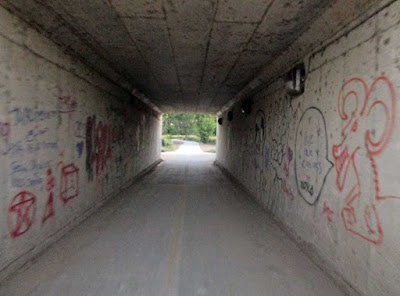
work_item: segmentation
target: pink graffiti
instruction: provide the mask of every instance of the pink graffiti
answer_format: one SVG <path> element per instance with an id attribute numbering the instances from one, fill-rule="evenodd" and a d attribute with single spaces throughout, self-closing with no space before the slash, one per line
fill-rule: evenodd
<path id="1" fill-rule="evenodd" d="M 322 215 L 326 215 L 327 218 L 329 222 L 332 222 L 333 220 L 333 216 L 334 212 L 333 211 L 328 205 L 325 201 L 323 207 Z"/>
<path id="2" fill-rule="evenodd" d="M 341 143 L 333 146 L 332 151 L 336 169 L 336 186 L 342 192 L 346 189 L 345 205 L 340 213 L 346 230 L 367 241 L 379 245 L 383 240 L 383 232 L 380 221 L 377 206 L 381 201 L 400 197 L 394 196 L 382 196 L 380 192 L 379 171 L 375 157 L 383 153 L 391 137 L 394 127 L 396 111 L 396 98 L 393 86 L 389 79 L 384 76 L 379 76 L 369 88 L 363 79 L 355 77 L 347 81 L 340 90 L 337 102 L 337 108 L 339 115 L 343 122 L 342 137 Z M 383 122 L 383 129 L 378 133 L 371 128 L 374 123 L 371 114 L 380 110 L 385 115 L 379 122 Z M 371 184 L 373 184 L 373 190 L 369 190 Z"/>

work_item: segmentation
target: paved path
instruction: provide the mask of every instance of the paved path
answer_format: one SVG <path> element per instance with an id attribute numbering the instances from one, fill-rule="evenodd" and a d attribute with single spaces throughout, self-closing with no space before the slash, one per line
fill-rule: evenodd
<path id="1" fill-rule="evenodd" d="M 0 295 L 105 295 L 154 296 L 173 295 L 190 296 L 194 295 L 227 296 L 278 295 L 282 296 L 343 295 L 333 283 L 293 244 L 264 211 L 228 180 L 213 164 L 214 154 L 204 153 L 188 154 L 185 145 L 176 153 L 165 153 L 163 157 L 165 161 L 153 172 L 108 203 L 96 213 L 50 248 L 32 264 L 3 285 Z"/>
<path id="2" fill-rule="evenodd" d="M 202 154 L 203 152 L 200 147 L 199 143 L 191 141 L 188 141 L 182 140 L 173 139 L 171 140 L 177 143 L 182 143 L 182 145 L 174 152 L 173 153 L 177 155 L 183 155 L 181 154 L 188 155 L 193 155 Z M 172 152 L 168 152 L 166 153 L 170 153 Z"/>

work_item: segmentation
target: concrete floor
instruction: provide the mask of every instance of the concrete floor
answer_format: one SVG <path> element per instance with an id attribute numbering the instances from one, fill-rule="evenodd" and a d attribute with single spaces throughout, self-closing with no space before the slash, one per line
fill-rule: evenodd
<path id="1" fill-rule="evenodd" d="M 311 262 L 275 224 L 267 214 L 213 165 L 214 154 L 201 153 L 189 154 L 187 145 L 182 145 L 182 151 L 163 154 L 164 161 L 157 169 L 104 206 L 95 214 L 56 243 L 22 271 L 2 285 L 0 295 L 147 295 L 153 296 L 168 295 L 230 295 L 246 296 L 257 295 L 294 295 L 298 296 L 325 295 L 344 295 L 333 282 Z"/>

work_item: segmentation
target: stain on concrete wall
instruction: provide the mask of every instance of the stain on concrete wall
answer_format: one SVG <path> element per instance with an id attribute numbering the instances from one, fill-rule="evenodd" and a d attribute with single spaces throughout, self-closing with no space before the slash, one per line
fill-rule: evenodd
<path id="1" fill-rule="evenodd" d="M 398 1 L 373 16 L 355 29 L 329 45 L 303 58 L 308 66 L 305 94 L 297 97 L 288 97 L 284 91 L 284 82 L 279 78 L 253 97 L 254 102 L 253 111 L 249 116 L 240 113 L 240 102 L 233 107 L 233 121 L 218 127 L 217 161 L 250 190 L 261 204 L 268 209 L 288 228 L 316 251 L 326 268 L 364 295 L 399 295 L 400 261 L 400 193 L 397 169 L 400 165 L 400 120 L 397 113 L 400 96 L 400 30 L 399 17 L 400 5 Z M 265 114 L 265 137 L 260 132 L 261 114 Z"/>
<path id="2" fill-rule="evenodd" d="M 105 201 L 130 183 L 134 177 L 158 160 L 160 155 L 161 117 L 145 105 L 67 55 L 59 48 L 1 8 L 2 26 L 0 33 L 0 156 L 1 173 L 0 234 L 1 238 L 0 269 L 3 277 L 42 250 L 73 225 L 84 218 Z"/>

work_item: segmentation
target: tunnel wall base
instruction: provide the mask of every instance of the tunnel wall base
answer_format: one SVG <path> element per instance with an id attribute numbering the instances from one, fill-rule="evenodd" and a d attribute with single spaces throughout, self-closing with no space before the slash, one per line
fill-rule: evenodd
<path id="1" fill-rule="evenodd" d="M 337 279 L 341 279 L 351 294 L 358 292 L 363 295 L 400 295 L 398 280 L 400 276 L 400 210 L 399 185 L 397 169 L 400 165 L 399 150 L 400 123 L 398 116 L 400 89 L 399 53 L 400 49 L 400 26 L 399 21 L 400 3 L 397 1 L 372 16 L 354 29 L 303 58 L 307 75 L 304 94 L 291 97 L 285 93 L 283 78 L 278 77 L 249 100 L 253 101 L 251 115 L 241 113 L 241 102 L 233 106 L 233 121 L 227 121 L 227 113 L 220 115 L 224 118 L 223 125 L 218 125 L 217 162 L 250 191 L 260 204 L 266 209 L 306 247 L 317 261 Z"/>
<path id="2" fill-rule="evenodd" d="M 7 11 L 0 7 L 0 159 L 1 173 L 0 234 L 1 242 L 0 265 L 0 278 L 3 279 L 36 255 L 89 215 L 102 204 L 131 183 L 135 178 L 160 159 L 161 143 L 161 115 L 90 69 Z"/>

